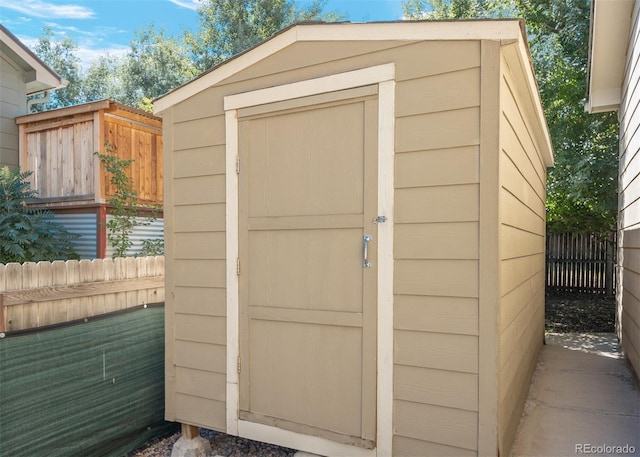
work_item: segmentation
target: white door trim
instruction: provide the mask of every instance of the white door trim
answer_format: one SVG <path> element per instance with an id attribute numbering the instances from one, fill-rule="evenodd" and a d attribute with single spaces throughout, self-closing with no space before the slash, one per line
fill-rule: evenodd
<path id="1" fill-rule="evenodd" d="M 387 457 L 392 455 L 393 418 L 393 233 L 395 110 L 395 65 L 390 63 L 352 71 L 228 96 L 224 98 L 226 130 L 226 235 L 227 339 L 226 430 L 228 434 L 245 437 L 328 456 L 372 456 Z M 377 388 L 377 447 L 373 450 L 366 450 L 329 441 L 321 438 L 299 434 L 239 419 L 239 379 L 237 371 L 237 362 L 239 354 L 238 276 L 236 272 L 238 255 L 238 176 L 236 172 L 236 162 L 238 154 L 238 109 L 258 105 L 359 87 L 378 83 L 378 215 L 386 217 L 386 222 L 378 224 L 378 243 Z"/>

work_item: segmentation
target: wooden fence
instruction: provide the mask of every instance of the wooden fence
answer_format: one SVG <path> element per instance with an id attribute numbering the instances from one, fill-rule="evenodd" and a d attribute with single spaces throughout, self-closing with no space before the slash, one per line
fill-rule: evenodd
<path id="1" fill-rule="evenodd" d="M 602 294 L 613 296 L 615 292 L 616 239 L 616 235 L 614 231 L 610 235 L 590 234 L 551 234 L 547 236 L 546 247 L 546 285 L 548 291 Z"/>
<path id="2" fill-rule="evenodd" d="M 146 304 L 164 302 L 164 257 L 151 257 L 44 262 L 17 264 L 19 263 L 0 264 L 0 332 L 30 329 L 55 324 L 84 319 Z"/>

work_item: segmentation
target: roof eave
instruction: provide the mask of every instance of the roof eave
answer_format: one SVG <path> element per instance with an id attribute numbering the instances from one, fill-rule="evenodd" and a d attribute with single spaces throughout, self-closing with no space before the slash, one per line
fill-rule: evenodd
<path id="1" fill-rule="evenodd" d="M 593 0 L 590 22 L 589 53 L 589 60 L 587 80 L 587 100 L 585 106 L 585 110 L 590 113 L 613 111 L 618 109 L 622 100 L 622 87 L 626 64 L 626 54 L 629 39 L 634 0 Z"/>
<path id="2" fill-rule="evenodd" d="M 0 42 L 4 51 L 25 71 L 26 79 L 26 89 L 27 95 L 30 95 L 48 90 L 56 89 L 68 86 L 68 82 L 59 75 L 44 62 L 4 26 L 0 23 Z"/>

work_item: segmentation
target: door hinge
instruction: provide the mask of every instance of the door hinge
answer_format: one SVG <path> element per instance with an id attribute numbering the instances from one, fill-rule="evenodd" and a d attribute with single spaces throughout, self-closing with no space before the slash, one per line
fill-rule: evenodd
<path id="1" fill-rule="evenodd" d="M 238 256 L 237 261 L 237 274 L 239 277 L 240 273 L 240 260 Z"/>
<path id="2" fill-rule="evenodd" d="M 240 374 L 241 372 L 241 358 L 239 355 L 237 358 L 237 373 Z"/>
<path id="3" fill-rule="evenodd" d="M 237 155 L 236 160 L 236 173 L 239 174 L 240 172 L 240 157 L 241 156 Z"/>

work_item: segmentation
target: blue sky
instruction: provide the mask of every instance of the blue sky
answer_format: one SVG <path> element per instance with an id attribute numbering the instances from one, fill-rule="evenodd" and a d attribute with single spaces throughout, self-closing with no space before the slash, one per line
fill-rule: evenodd
<path id="1" fill-rule="evenodd" d="M 57 38 L 72 37 L 79 47 L 77 54 L 85 66 L 99 55 L 108 53 L 113 54 L 123 53 L 128 47 L 129 41 L 134 37 L 134 32 L 151 23 L 166 30 L 171 34 L 177 35 L 185 28 L 195 29 L 198 23 L 197 12 L 198 0 L 0 0 L 0 22 L 27 45 L 32 46 L 41 34 L 44 26 L 51 27 Z M 326 11 L 336 11 L 346 16 L 347 20 L 355 22 L 401 19 L 402 13 L 402 0 L 327 0 Z M 303 6 L 311 0 L 298 0 L 297 4 Z"/>

